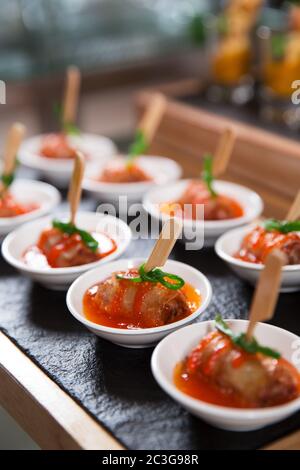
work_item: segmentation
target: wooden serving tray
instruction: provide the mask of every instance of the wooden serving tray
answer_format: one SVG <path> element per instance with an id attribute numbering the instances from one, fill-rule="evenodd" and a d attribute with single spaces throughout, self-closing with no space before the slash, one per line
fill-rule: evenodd
<path id="1" fill-rule="evenodd" d="M 235 125 L 238 135 L 237 140 L 229 167 L 224 179 L 241 183 L 257 191 L 265 201 L 265 215 L 275 217 L 283 217 L 289 205 L 300 188 L 300 144 L 295 140 L 281 136 L 241 122 L 235 119 L 211 113 L 204 108 L 198 106 L 202 85 L 200 81 L 191 79 L 164 85 L 159 89 L 170 97 L 167 111 L 151 149 L 152 154 L 164 155 L 172 157 L 182 165 L 185 177 L 195 177 L 201 173 L 201 161 L 203 153 L 214 151 L 219 136 L 223 128 L 229 124 Z M 139 108 L 143 109 L 154 90 L 148 89 L 138 94 L 137 101 Z M 185 96 L 188 103 L 196 103 L 192 105 L 185 102 Z"/>
<path id="2" fill-rule="evenodd" d="M 155 383 L 150 370 L 151 349 L 141 350 L 124 349 L 96 337 L 73 319 L 67 310 L 64 293 L 49 291 L 23 277 L 0 259 L 0 402 L 43 449 L 200 449 L 300 449 L 299 413 L 276 425 L 250 433 L 237 433 L 219 430 L 193 417 L 168 397 Z M 239 135 L 237 147 L 227 177 L 248 185 L 258 191 L 265 198 L 267 215 L 282 216 L 299 185 L 300 155 L 297 143 L 237 122 Z M 172 156 L 183 165 L 186 177 L 197 175 L 201 170 L 201 155 L 203 151 L 213 150 L 217 137 L 229 120 L 178 102 L 172 98 L 158 136 L 151 151 Z M 209 249 L 187 253 L 179 243 L 172 252 L 172 257 L 200 269 L 211 281 L 214 293 L 212 304 L 199 320 L 212 319 L 217 311 L 229 318 L 245 318 L 253 290 L 230 272 L 223 262 Z M 273 323 L 300 335 L 299 311 L 300 293 L 281 295 Z M 137 240 L 132 243 L 125 257 L 146 257 L 151 249 L 153 241 Z M 83 198 L 83 210 L 94 210 L 97 204 L 92 199 Z M 144 105 L 152 91 L 145 91 L 138 96 L 140 108 Z M 169 92 L 180 89 L 180 84 L 168 88 Z M 191 88 L 196 83 L 186 82 Z"/>
<path id="3" fill-rule="evenodd" d="M 209 450 L 215 449 L 300 448 L 300 435 L 299 431 L 300 412 L 281 422 L 263 429 L 246 433 L 238 433 L 220 430 L 192 416 L 164 393 L 155 382 L 150 370 L 151 348 L 139 350 L 122 348 L 101 339 L 89 332 L 70 315 L 66 307 L 65 293 L 50 291 L 24 278 L 0 259 L 0 402 L 43 449 L 88 449 Z M 217 311 L 228 318 L 246 318 L 253 290 L 231 273 L 222 261 L 210 249 L 197 252 L 185 252 L 183 245 L 177 244 L 171 257 L 202 270 L 213 285 L 213 302 L 198 320 L 213 319 Z M 277 325 L 300 334 L 299 315 L 297 310 L 300 300 L 300 293 L 282 295 L 273 322 Z M 132 243 L 126 256 L 131 257 L 140 256 L 145 258 L 151 249 L 152 241 L 138 240 Z M 93 201 L 85 199 L 84 209 L 92 209 Z"/>

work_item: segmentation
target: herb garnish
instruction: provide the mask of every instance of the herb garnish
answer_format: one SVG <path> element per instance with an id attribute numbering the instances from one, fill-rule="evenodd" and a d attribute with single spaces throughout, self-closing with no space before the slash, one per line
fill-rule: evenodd
<path id="1" fill-rule="evenodd" d="M 213 187 L 214 178 L 213 175 L 213 159 L 211 155 L 212 154 L 205 154 L 204 156 L 204 160 L 202 176 L 203 181 L 206 183 L 207 188 L 210 193 L 211 197 L 216 197 L 217 195 Z"/>
<path id="2" fill-rule="evenodd" d="M 59 123 L 63 130 L 63 132 L 69 135 L 80 135 L 81 131 L 80 130 L 75 124 L 70 122 L 66 123 L 64 123 L 62 119 L 63 109 L 62 105 L 58 103 L 55 103 L 53 107 L 53 111 Z"/>
<path id="3" fill-rule="evenodd" d="M 277 231 L 286 234 L 291 232 L 295 232 L 300 231 L 300 220 L 290 221 L 281 221 L 274 219 L 270 219 L 264 222 L 264 227 L 266 231 Z"/>
<path id="4" fill-rule="evenodd" d="M 215 322 L 216 328 L 227 336 L 229 336 L 232 342 L 237 346 L 245 350 L 247 353 L 252 354 L 260 353 L 266 356 L 273 357 L 271 358 L 279 359 L 281 356 L 279 352 L 268 347 L 261 346 L 255 338 L 248 340 L 245 333 L 234 334 L 233 332 L 227 324 L 222 318 L 221 315 L 216 315 Z"/>
<path id="5" fill-rule="evenodd" d="M 83 242 L 91 251 L 96 252 L 98 248 L 99 244 L 97 240 L 93 238 L 91 234 L 84 230 L 80 229 L 70 222 L 62 222 L 56 219 L 52 222 L 53 227 L 58 229 L 61 231 L 70 235 L 74 234 L 78 234 L 81 238 Z"/>
<path id="6" fill-rule="evenodd" d="M 80 135 L 81 133 L 80 129 L 73 123 L 64 123 L 63 126 L 63 130 L 66 134 L 71 135 Z"/>
<path id="7" fill-rule="evenodd" d="M 185 282 L 182 278 L 176 275 L 169 273 L 165 272 L 158 268 L 155 268 L 147 272 L 145 270 L 145 263 L 140 266 L 138 270 L 140 276 L 132 277 L 129 275 L 116 274 L 117 279 L 124 280 L 129 280 L 133 282 L 139 283 L 144 282 L 161 283 L 165 287 L 172 290 L 178 290 L 184 286 Z M 169 279 L 176 282 L 170 282 L 166 280 Z"/>
<path id="8" fill-rule="evenodd" d="M 146 152 L 149 146 L 146 138 L 142 130 L 137 130 L 135 134 L 134 139 L 132 143 L 129 148 L 127 160 L 127 163 L 130 165 L 135 158 Z"/>
<path id="9" fill-rule="evenodd" d="M 14 172 L 13 172 L 9 174 L 2 174 L 0 178 L 0 179 L 2 183 L 6 190 L 10 185 L 11 185 L 14 180 Z"/>

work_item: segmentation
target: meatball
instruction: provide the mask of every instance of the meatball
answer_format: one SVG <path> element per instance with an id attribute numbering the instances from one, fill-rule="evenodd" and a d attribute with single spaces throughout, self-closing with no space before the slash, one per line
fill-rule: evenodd
<path id="1" fill-rule="evenodd" d="M 151 179 L 145 172 L 145 171 L 136 164 L 127 165 L 123 160 L 116 159 L 116 160 L 108 164 L 105 168 L 100 176 L 99 180 L 103 182 L 112 183 L 132 183 L 137 182 L 150 181 Z"/>
<path id="2" fill-rule="evenodd" d="M 40 152 L 42 156 L 49 158 L 58 159 L 72 159 L 76 157 L 76 152 L 72 146 L 68 143 L 68 138 L 65 134 L 61 133 L 62 134 L 50 134 L 46 136 L 43 140 Z"/>
<path id="3" fill-rule="evenodd" d="M 283 251 L 286 255 L 288 260 L 288 264 L 292 265 L 295 264 L 300 264 L 300 237 L 298 233 L 292 232 L 286 234 L 275 231 L 266 231 L 262 226 L 257 226 L 249 233 L 244 238 L 240 249 L 236 256 L 236 257 L 248 262 L 259 263 L 264 263 L 269 253 L 275 248 Z"/>
<path id="4" fill-rule="evenodd" d="M 68 267 L 77 266 L 90 263 L 99 260 L 99 254 L 90 250 L 82 241 L 80 235 L 76 234 L 69 235 L 55 228 L 53 228 L 43 232 L 38 243 L 38 247 L 46 257 L 50 266 L 58 268 L 63 267 Z"/>
<path id="5" fill-rule="evenodd" d="M 141 325 L 144 328 L 150 328 L 160 326 L 171 323 L 187 316 L 190 312 L 189 306 L 183 293 L 179 290 L 171 290 L 159 284 L 147 282 L 139 283 L 135 283 L 129 280 L 119 280 L 115 274 L 98 285 L 97 291 L 95 299 L 100 310 L 105 311 L 111 316 L 117 316 L 123 319 L 124 322 L 130 322 Z"/>
<path id="6" fill-rule="evenodd" d="M 245 403 L 255 407 L 262 407 L 273 406 L 287 402 L 297 397 L 299 393 L 298 389 L 299 385 L 288 363 L 282 359 L 277 360 L 263 355 L 249 354 L 235 346 L 228 337 L 219 332 L 214 332 L 202 341 L 198 347 L 197 346 L 187 359 L 186 364 L 187 371 L 192 374 L 199 374 L 207 379 L 218 388 L 234 393 Z"/>
<path id="7" fill-rule="evenodd" d="M 201 181 L 194 180 L 189 184 L 181 198 L 177 201 L 182 207 L 186 204 L 190 204 L 194 206 L 198 204 L 204 205 L 204 220 L 223 220 L 240 217 L 243 215 L 243 209 L 236 200 L 224 195 L 217 195 L 212 198 L 205 184 Z M 195 219 L 197 215 L 196 207 L 192 207 L 192 217 Z"/>

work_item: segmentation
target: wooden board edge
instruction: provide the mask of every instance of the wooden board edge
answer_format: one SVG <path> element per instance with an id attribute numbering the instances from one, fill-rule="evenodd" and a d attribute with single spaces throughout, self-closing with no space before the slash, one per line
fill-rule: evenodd
<path id="1" fill-rule="evenodd" d="M 115 438 L 53 381 L 25 354 L 6 336 L 0 331 L 0 402 L 8 412 L 42 449 L 55 450 L 122 450 L 125 448 Z"/>
<path id="2" fill-rule="evenodd" d="M 158 91 L 164 94 L 170 98 L 171 96 L 175 99 L 179 98 L 183 96 L 192 95 L 196 95 L 203 91 L 206 84 L 205 80 L 199 78 L 191 77 L 178 80 L 163 82 L 157 84 L 146 86 L 137 94 L 137 102 L 141 99 L 142 101 L 152 94 Z"/>
<path id="3" fill-rule="evenodd" d="M 157 134 L 149 151 L 150 154 L 158 154 L 164 151 L 168 157 L 173 158 L 182 166 L 185 177 L 189 178 L 195 176 L 195 168 L 201 164 L 201 152 L 213 150 L 214 141 L 221 133 L 225 126 L 233 124 L 237 132 L 237 141 L 230 164 L 225 176 L 229 180 L 238 178 L 241 183 L 258 192 L 263 187 L 273 197 L 281 197 L 288 206 L 293 199 L 295 194 L 299 189 L 299 178 L 300 146 L 296 140 L 273 133 L 266 130 L 257 128 L 253 125 L 239 122 L 231 118 L 208 111 L 176 100 L 176 94 L 168 94 L 168 88 L 166 85 L 164 91 L 169 97 L 168 106 L 163 120 Z M 141 113 L 156 88 L 140 90 L 136 97 L 137 110 Z M 285 210 L 277 209 L 276 217 L 283 217 Z M 292 179 L 289 185 L 282 185 L 282 180 Z M 272 168 L 272 179 L 268 178 L 268 168 Z M 179 88 L 181 83 L 172 86 L 171 90 Z M 181 81 L 182 88 L 181 93 L 186 85 Z M 258 157 L 265 152 L 264 158 Z M 254 149 L 254 154 L 251 153 L 250 148 Z"/>
<path id="4" fill-rule="evenodd" d="M 169 100 L 166 115 L 175 119 L 180 123 L 184 121 L 186 125 L 198 127 L 202 127 L 209 130 L 214 129 L 223 130 L 224 125 L 232 124 L 238 132 L 238 138 L 243 141 L 259 143 L 263 146 L 275 146 L 284 154 L 286 151 L 289 156 L 300 159 L 300 151 L 298 141 L 295 139 L 280 135 L 247 123 L 238 121 L 237 118 L 228 117 L 220 114 L 220 115 L 208 110 L 183 103 L 176 100 L 177 97 L 184 95 L 184 90 L 185 82 L 182 82 L 182 88 L 180 88 L 180 81 L 173 84 L 166 85 L 163 87 L 154 87 L 141 90 L 136 96 L 136 104 L 139 111 L 143 110 L 145 106 L 149 101 L 155 91 L 161 91 L 169 96 Z M 188 81 L 196 88 L 195 82 L 192 79 Z M 173 92 L 173 89 L 180 89 L 180 93 L 177 94 Z M 201 88 L 202 83 L 198 80 L 198 87 Z"/>
<path id="5" fill-rule="evenodd" d="M 0 331 L 0 402 L 8 412 L 42 449 L 53 450 L 124 450 L 123 446 L 100 425 L 92 418 L 66 393 L 56 384 L 8 338 Z M 265 446 L 260 450 L 300 450 L 300 430 Z"/>
<path id="6" fill-rule="evenodd" d="M 296 431 L 286 436 L 275 441 L 274 442 L 263 447 L 261 450 L 300 450 L 300 431 Z"/>

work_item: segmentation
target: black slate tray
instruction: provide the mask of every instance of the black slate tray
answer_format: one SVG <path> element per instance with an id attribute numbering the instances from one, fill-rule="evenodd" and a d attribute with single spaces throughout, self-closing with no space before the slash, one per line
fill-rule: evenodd
<path id="1" fill-rule="evenodd" d="M 137 350 L 118 347 L 91 334 L 70 315 L 65 304 L 65 293 L 47 290 L 20 275 L 0 258 L 0 329 L 9 337 L 60 386 L 79 403 L 129 449 L 251 449 L 258 448 L 299 428 L 300 413 L 276 425 L 251 433 L 236 433 L 219 430 L 193 417 L 174 402 L 159 388 L 152 376 L 150 368 L 151 349 Z M 213 287 L 213 301 L 208 310 L 201 316 L 200 320 L 212 319 L 217 311 L 227 318 L 245 318 L 253 290 L 233 275 L 217 257 L 211 249 L 204 249 L 198 252 L 186 252 L 182 244 L 176 244 L 172 257 L 196 267 L 209 277 Z M 300 335 L 299 307 L 300 293 L 281 295 L 273 323 Z M 148 256 L 153 241 L 138 240 L 133 242 L 126 253 L 126 257 Z M 86 209 L 95 209 L 96 205 L 92 200 L 85 198 L 82 205 Z"/>

